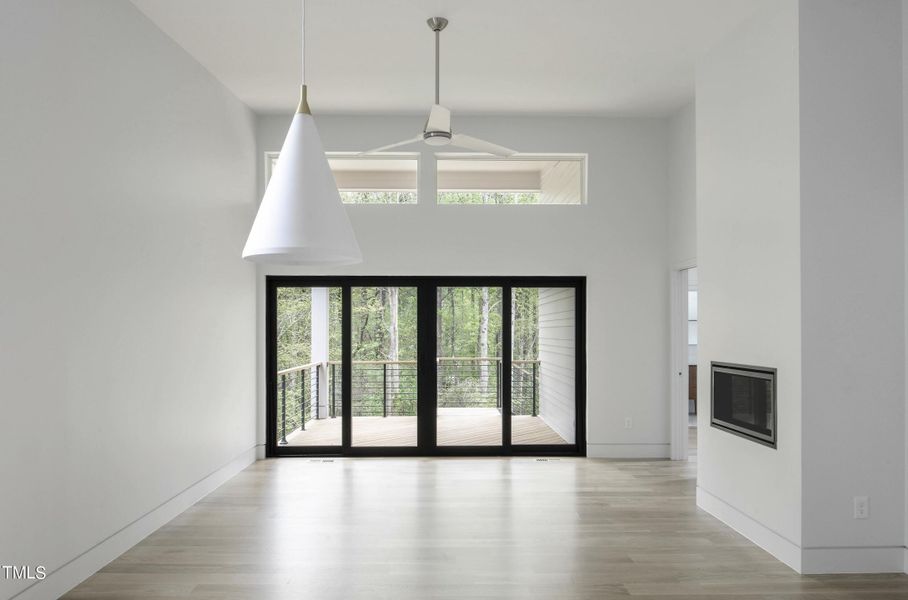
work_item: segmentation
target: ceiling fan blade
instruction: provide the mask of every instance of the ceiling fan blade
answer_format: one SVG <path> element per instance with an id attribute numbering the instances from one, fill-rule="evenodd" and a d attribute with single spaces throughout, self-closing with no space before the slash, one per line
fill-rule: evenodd
<path id="1" fill-rule="evenodd" d="M 423 141 L 423 134 L 418 135 L 418 136 L 405 140 L 379 147 L 366 151 L 358 153 L 359 155 L 376 153 L 417 142 Z"/>
<path id="2" fill-rule="evenodd" d="M 448 109 L 438 104 L 434 104 L 431 109 L 424 131 L 427 132 L 450 132 L 450 120 L 451 114 Z"/>
<path id="3" fill-rule="evenodd" d="M 451 144 L 462 148 L 479 152 L 487 153 L 503 157 L 509 157 L 517 153 L 516 151 L 478 138 L 462 134 L 454 134 L 451 140 Z"/>

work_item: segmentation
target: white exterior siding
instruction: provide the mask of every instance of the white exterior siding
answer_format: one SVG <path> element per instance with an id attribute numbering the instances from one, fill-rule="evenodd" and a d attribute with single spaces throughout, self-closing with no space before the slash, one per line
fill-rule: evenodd
<path id="1" fill-rule="evenodd" d="M 539 413 L 543 420 L 567 442 L 573 443 L 575 439 L 576 340 L 575 335 L 575 291 L 570 288 L 539 288 L 539 357 L 540 363 L 539 386 Z"/>

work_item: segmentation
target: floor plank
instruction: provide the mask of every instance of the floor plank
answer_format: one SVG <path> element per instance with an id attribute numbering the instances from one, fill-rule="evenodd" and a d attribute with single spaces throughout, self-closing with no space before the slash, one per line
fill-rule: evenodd
<path id="1" fill-rule="evenodd" d="M 908 575 L 800 576 L 694 505 L 696 462 L 510 458 L 452 459 L 328 459 L 284 458 L 257 462 L 69 593 L 67 599 L 310 599 L 508 599 L 765 600 L 891 600 L 908 598 Z"/>

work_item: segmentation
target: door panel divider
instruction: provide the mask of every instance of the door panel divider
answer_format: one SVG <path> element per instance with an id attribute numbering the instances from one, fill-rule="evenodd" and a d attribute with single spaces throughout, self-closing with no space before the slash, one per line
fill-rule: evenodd
<path id="1" fill-rule="evenodd" d="M 430 282 L 422 282 L 417 287 L 417 425 L 418 448 L 421 454 L 430 455 L 436 447 L 437 425 L 437 363 L 435 359 L 437 348 L 437 333 L 436 329 L 437 311 L 436 303 L 437 287 Z"/>
<path id="2" fill-rule="evenodd" d="M 512 289 L 510 285 L 502 285 L 501 347 L 500 351 L 501 357 L 501 372 L 499 376 L 499 384 L 501 388 L 502 438 L 502 454 L 510 454 L 512 449 L 511 438 L 512 387 L 511 383 L 512 375 L 512 331 L 513 327 L 512 320 Z"/>
<path id="3" fill-rule="evenodd" d="M 342 330 L 342 445 L 344 453 L 348 454 L 352 447 L 352 414 L 350 398 L 352 398 L 352 325 L 352 292 L 350 284 L 344 284 L 342 288 L 342 308 L 341 312 Z"/>

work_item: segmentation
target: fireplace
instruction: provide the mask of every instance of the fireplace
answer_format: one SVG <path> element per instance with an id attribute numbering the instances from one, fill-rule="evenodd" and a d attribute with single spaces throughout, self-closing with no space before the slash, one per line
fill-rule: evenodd
<path id="1" fill-rule="evenodd" d="M 711 362 L 711 425 L 715 427 L 771 447 L 775 448 L 777 439 L 776 380 L 776 369 L 716 362 Z"/>

